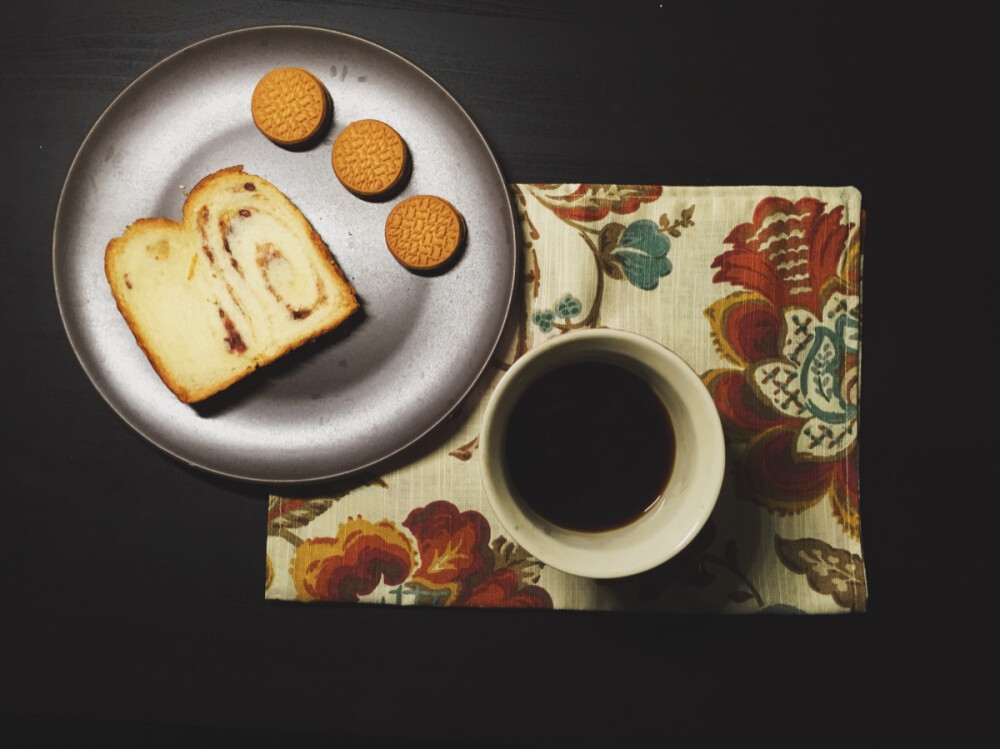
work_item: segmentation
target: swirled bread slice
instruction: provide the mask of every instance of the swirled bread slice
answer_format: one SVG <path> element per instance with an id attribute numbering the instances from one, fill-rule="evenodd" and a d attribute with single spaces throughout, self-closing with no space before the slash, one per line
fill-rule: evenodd
<path id="1" fill-rule="evenodd" d="M 189 404 L 207 398 L 299 346 L 337 327 L 358 308 L 356 295 L 326 245 L 297 207 L 271 183 L 236 166 L 208 175 L 193 188 L 184 203 L 181 223 L 162 218 L 139 219 L 106 246 L 105 272 L 118 308 L 161 379 L 180 400 Z"/>

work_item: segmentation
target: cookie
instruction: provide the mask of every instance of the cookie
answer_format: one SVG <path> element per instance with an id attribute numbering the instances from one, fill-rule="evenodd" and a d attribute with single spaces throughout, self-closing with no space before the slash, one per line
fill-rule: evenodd
<path id="1" fill-rule="evenodd" d="M 446 200 L 432 195 L 418 195 L 402 201 L 391 210 L 385 223 L 385 239 L 389 250 L 402 265 L 413 270 L 426 271 L 440 268 L 450 261 L 465 241 L 466 232 L 464 219 L 457 209 Z"/>
<path id="2" fill-rule="evenodd" d="M 332 151 L 332 166 L 337 177 L 344 187 L 357 196 L 369 199 L 388 197 L 400 189 L 409 174 L 410 158 L 407 146 L 398 133 L 386 123 L 371 118 L 350 123 L 335 139 Z"/>
<path id="3" fill-rule="evenodd" d="M 261 78 L 254 90 L 251 100 L 251 112 L 256 127 L 271 141 L 282 146 L 299 146 L 313 141 L 321 136 L 331 121 L 332 104 L 328 91 L 317 77 L 305 70 L 293 67 L 282 67 L 271 71 Z"/>

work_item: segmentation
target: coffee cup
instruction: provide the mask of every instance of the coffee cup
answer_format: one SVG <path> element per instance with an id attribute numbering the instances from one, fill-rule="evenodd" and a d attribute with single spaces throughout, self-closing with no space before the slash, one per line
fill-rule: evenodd
<path id="1" fill-rule="evenodd" d="M 719 496 L 725 468 L 725 448 L 721 423 L 712 397 L 696 372 L 674 351 L 644 336 L 621 330 L 599 328 L 567 332 L 538 345 L 520 357 L 502 377 L 487 402 L 480 434 L 480 471 L 485 492 L 498 519 L 513 540 L 546 565 L 573 575 L 591 578 L 617 578 L 637 574 L 668 561 L 690 543 L 707 521 Z"/>

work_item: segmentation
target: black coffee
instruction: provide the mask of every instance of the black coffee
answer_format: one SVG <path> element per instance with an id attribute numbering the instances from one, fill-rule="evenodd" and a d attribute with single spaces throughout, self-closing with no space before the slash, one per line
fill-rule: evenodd
<path id="1" fill-rule="evenodd" d="M 545 519 L 563 528 L 592 532 L 614 529 L 630 523 L 647 511 L 662 493 L 670 477 L 675 459 L 675 434 L 666 408 L 651 387 L 635 373 L 614 364 L 586 361 L 564 365 L 548 373 L 529 386 L 512 411 L 505 438 L 505 457 L 511 480 L 524 501 Z"/>

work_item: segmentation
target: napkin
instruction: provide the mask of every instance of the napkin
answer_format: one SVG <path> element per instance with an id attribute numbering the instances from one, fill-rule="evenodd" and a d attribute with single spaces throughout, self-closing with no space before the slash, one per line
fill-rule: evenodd
<path id="1" fill-rule="evenodd" d="M 694 187 L 596 184 L 512 184 L 522 238 L 523 276 L 504 338 L 490 367 L 458 411 L 407 455 L 309 496 L 271 495 L 268 508 L 266 598 L 279 600 L 409 605 L 655 611 L 678 613 L 858 613 L 867 609 L 867 578 L 862 551 L 858 467 L 862 242 L 865 222 L 859 191 L 853 187 L 739 186 Z M 710 390 L 725 429 L 727 472 L 715 510 L 700 534 L 675 558 L 645 573 L 616 580 L 585 580 L 546 566 L 512 541 L 490 508 L 479 478 L 478 434 L 487 397 L 513 360 L 539 343 L 572 330 L 601 326 L 628 330 L 661 342 L 686 360 Z"/>

